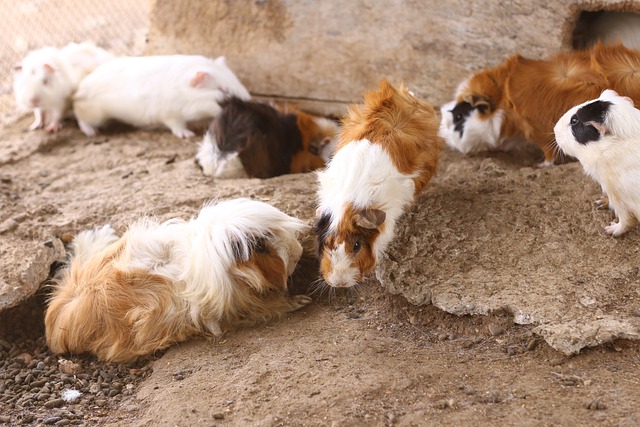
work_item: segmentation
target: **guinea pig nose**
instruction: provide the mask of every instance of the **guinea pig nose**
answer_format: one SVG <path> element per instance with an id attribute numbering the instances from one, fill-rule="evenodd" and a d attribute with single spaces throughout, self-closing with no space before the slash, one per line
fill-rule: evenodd
<path id="1" fill-rule="evenodd" d="M 38 106 L 40 101 L 38 97 L 34 97 L 30 99 L 30 102 L 32 106 Z"/>

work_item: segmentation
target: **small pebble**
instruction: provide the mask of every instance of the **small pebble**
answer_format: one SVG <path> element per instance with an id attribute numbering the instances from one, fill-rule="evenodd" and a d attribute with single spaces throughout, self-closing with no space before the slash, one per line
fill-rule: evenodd
<path id="1" fill-rule="evenodd" d="M 62 417 L 56 416 L 52 416 L 54 417 L 49 417 L 44 419 L 42 424 L 49 425 L 55 424 L 62 419 Z"/>
<path id="2" fill-rule="evenodd" d="M 527 350 L 529 351 L 533 351 L 537 346 L 538 341 L 535 339 L 531 339 L 527 344 Z"/>
<path id="3" fill-rule="evenodd" d="M 0 423 L 10 423 L 11 421 L 11 417 L 7 415 L 0 415 Z"/>
<path id="4" fill-rule="evenodd" d="M 505 331 L 505 330 L 502 326 L 495 324 L 490 324 L 488 328 L 491 335 L 493 336 L 497 336 L 502 335 Z"/>
<path id="5" fill-rule="evenodd" d="M 607 405 L 596 398 L 595 400 L 585 403 L 584 407 L 589 410 L 603 410 L 607 409 Z"/>
<path id="6" fill-rule="evenodd" d="M 225 418 L 225 415 L 222 413 L 217 413 L 213 415 L 213 417 L 214 419 L 221 420 Z"/>
<path id="7" fill-rule="evenodd" d="M 54 399 L 49 401 L 48 401 L 43 405 L 47 408 L 50 409 L 62 406 L 64 404 L 64 400 L 62 399 Z"/>
<path id="8" fill-rule="evenodd" d="M 449 334 L 447 333 L 440 333 L 437 338 L 439 342 L 440 341 L 444 341 L 448 339 L 449 338 Z"/>
<path id="9" fill-rule="evenodd" d="M 634 309 L 631 314 L 636 317 L 640 317 L 640 308 L 636 308 L 638 309 Z"/>

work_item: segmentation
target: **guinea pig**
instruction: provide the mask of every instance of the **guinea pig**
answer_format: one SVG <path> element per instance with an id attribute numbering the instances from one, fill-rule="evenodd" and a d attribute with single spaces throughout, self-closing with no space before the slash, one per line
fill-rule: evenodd
<path id="1" fill-rule="evenodd" d="M 219 335 L 235 325 L 267 320 L 302 307 L 312 301 L 305 295 L 288 296 L 287 281 L 302 254 L 302 247 L 296 236 L 307 227 L 302 222 L 264 203 L 247 199 L 236 199 L 215 204 L 205 205 L 196 217 L 186 222 L 178 218 L 162 223 L 150 218 L 141 219 L 131 225 L 120 239 L 110 226 L 80 232 L 72 243 L 73 254 L 59 281 L 54 286 L 45 315 L 46 341 L 53 353 L 92 353 L 103 361 L 128 362 L 199 334 Z"/>
<path id="2" fill-rule="evenodd" d="M 578 159 L 587 174 L 600 184 L 608 198 L 609 207 L 615 211 L 618 220 L 605 227 L 605 232 L 616 237 L 630 230 L 640 219 L 640 111 L 634 107 L 633 101 L 627 97 L 618 95 L 614 90 L 605 90 L 599 97 L 576 106 L 567 111 L 555 125 L 554 131 L 557 142 L 562 151 Z"/>
<path id="3" fill-rule="evenodd" d="M 319 205 L 314 230 L 317 235 L 317 247 L 320 260 L 320 273 L 327 284 L 334 287 L 350 287 L 358 283 L 374 268 L 379 257 L 393 238 L 395 223 L 417 194 L 424 190 L 436 172 L 438 159 L 444 143 L 438 135 L 438 121 L 433 107 L 414 97 L 403 87 L 396 88 L 383 79 L 378 89 L 364 94 L 364 105 L 351 107 L 342 124 L 337 151 L 326 168 L 318 172 L 319 190 Z"/>
<path id="4" fill-rule="evenodd" d="M 162 125 L 167 127 L 177 136 L 183 138 L 195 136 L 193 132 L 187 128 L 189 122 L 212 118 L 221 111 L 220 102 L 231 95 L 247 101 L 250 97 L 249 93 L 229 68 L 223 56 L 214 60 L 196 55 L 167 55 L 165 56 L 123 57 L 114 59 L 98 67 L 81 82 L 73 99 L 75 113 L 80 129 L 88 136 L 96 135 L 98 129 L 111 119 L 138 127 Z"/>
<path id="5" fill-rule="evenodd" d="M 17 107 L 22 110 L 33 111 L 35 119 L 29 130 L 38 129 L 46 125 L 45 130 L 52 132 L 59 130 L 62 126 L 61 122 L 64 116 L 70 109 L 72 95 L 76 90 L 80 80 L 99 65 L 111 59 L 112 55 L 103 49 L 90 42 L 70 43 L 61 49 L 53 47 L 47 47 L 32 51 L 14 69 L 14 82 L 13 87 Z"/>
<path id="6" fill-rule="evenodd" d="M 590 66 L 591 61 L 588 53 L 560 53 L 547 60 L 533 60 L 518 55 L 511 57 L 498 67 L 478 72 L 459 86 L 454 105 L 449 104 L 443 109 L 440 133 L 451 147 L 463 152 L 469 152 L 482 148 L 499 146 L 501 139 L 522 137 L 538 146 L 543 151 L 545 160 L 537 166 L 542 167 L 553 165 L 557 154 L 557 147 L 553 138 L 553 126 L 566 110 L 577 103 L 583 102 L 596 96 L 607 86 L 606 78 Z"/>
<path id="7" fill-rule="evenodd" d="M 196 159 L 204 174 L 218 178 L 268 178 L 290 173 L 304 173 L 324 167 L 326 163 L 321 154 L 325 146 L 330 146 L 336 138 L 337 124 L 325 118 L 311 116 L 301 111 L 285 114 L 264 103 L 247 101 L 234 97 L 221 102 L 222 111 L 212 122 L 199 148 Z"/>

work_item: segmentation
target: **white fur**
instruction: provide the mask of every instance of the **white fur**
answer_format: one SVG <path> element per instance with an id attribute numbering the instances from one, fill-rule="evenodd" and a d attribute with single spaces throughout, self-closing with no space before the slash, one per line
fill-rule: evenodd
<path id="1" fill-rule="evenodd" d="M 381 146 L 365 139 L 350 142 L 337 152 L 326 169 L 318 173 L 320 187 L 318 192 L 320 201 L 319 214 L 331 213 L 332 217 L 329 232 L 334 233 L 348 205 L 352 204 L 357 209 L 373 208 L 383 210 L 386 214 L 384 229 L 375 241 L 373 250 L 376 261 L 393 237 L 395 224 L 404 211 L 405 207 L 411 203 L 415 191 L 414 176 L 400 173 L 396 168 L 389 155 Z M 333 271 L 330 276 L 335 278 L 335 283 L 346 283 L 348 287 L 354 284 L 354 279 L 349 262 L 343 261 L 347 255 L 343 248 L 339 248 L 331 254 Z"/>
<path id="2" fill-rule="evenodd" d="M 327 118 L 321 117 L 314 117 L 313 120 L 324 132 L 334 136 L 325 138 L 322 144 L 319 155 L 327 163 L 330 161 L 334 154 L 337 149 L 338 144 L 338 140 L 337 136 L 339 129 L 336 123 L 332 120 Z"/>
<path id="3" fill-rule="evenodd" d="M 203 141 L 200 143 L 196 157 L 196 161 L 202 169 L 204 175 L 222 179 L 247 178 L 248 176 L 241 162 L 237 152 L 222 153 L 219 149 L 214 136 L 209 130 L 205 135 Z"/>
<path id="4" fill-rule="evenodd" d="M 599 140 L 581 144 L 575 140 L 570 127 L 571 117 L 582 107 L 596 100 L 591 100 L 572 108 L 561 117 L 555 126 L 554 131 L 558 145 L 565 153 L 575 157 L 580 161 L 586 173 L 601 185 L 603 190 L 609 196 L 609 206 L 616 212 L 619 222 L 614 222 L 604 228 L 607 233 L 617 237 L 632 228 L 640 219 L 640 111 L 634 108 L 633 103 L 629 98 L 623 97 L 611 90 L 605 90 L 598 99 L 613 103 L 608 112 L 604 124 L 607 131 Z"/>
<path id="5" fill-rule="evenodd" d="M 211 118 L 218 114 L 221 110 L 219 102 L 231 95 L 246 100 L 250 98 L 249 93 L 226 64 L 224 57 L 220 57 L 214 60 L 201 56 L 193 55 L 166 55 L 168 56 L 123 57 L 112 60 L 97 68 L 81 82 L 74 98 L 74 111 L 82 131 L 91 136 L 109 120 L 114 119 L 138 127 L 165 125 L 178 137 L 189 137 L 195 135 L 187 127 L 188 122 Z M 194 87 L 193 80 L 199 73 L 205 73 L 206 78 Z"/>
<path id="6" fill-rule="evenodd" d="M 71 253 L 73 257 L 81 263 L 82 263 L 103 250 L 119 239 L 114 229 L 110 225 L 106 225 L 100 228 L 95 228 L 91 230 L 86 230 L 79 233 L 73 240 L 71 244 Z"/>
<path id="7" fill-rule="evenodd" d="M 28 130 L 34 130 L 46 125 L 46 131 L 58 131 L 61 127 L 61 121 L 70 106 L 72 96 L 78 86 L 80 80 L 99 65 L 111 59 L 111 54 L 89 42 L 79 44 L 71 43 L 60 49 L 49 47 L 42 48 L 29 53 L 16 68 L 13 86 L 17 107 L 21 110 L 34 112 L 34 121 Z"/>
<path id="8" fill-rule="evenodd" d="M 495 111 L 493 115 L 490 119 L 481 119 L 478 110 L 473 110 L 466 120 L 464 126 L 462 136 L 455 130 L 452 109 L 456 106 L 456 101 L 452 101 L 444 104 L 440 107 L 442 117 L 439 130 L 439 134 L 446 142 L 449 147 L 466 154 L 479 151 L 498 147 L 501 143 L 501 130 L 504 112 L 500 109 Z"/>

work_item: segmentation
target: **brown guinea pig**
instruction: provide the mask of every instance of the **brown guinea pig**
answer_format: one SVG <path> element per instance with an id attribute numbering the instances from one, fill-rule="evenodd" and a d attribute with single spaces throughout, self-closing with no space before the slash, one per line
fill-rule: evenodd
<path id="1" fill-rule="evenodd" d="M 331 148 L 337 132 L 337 124 L 329 119 L 313 116 L 301 111 L 285 114 L 266 104 L 234 98 L 230 98 L 222 103 L 222 111 L 213 121 L 199 148 L 196 159 L 204 174 L 219 178 L 267 178 L 290 173 L 303 173 L 325 167 L 325 151 Z"/>

